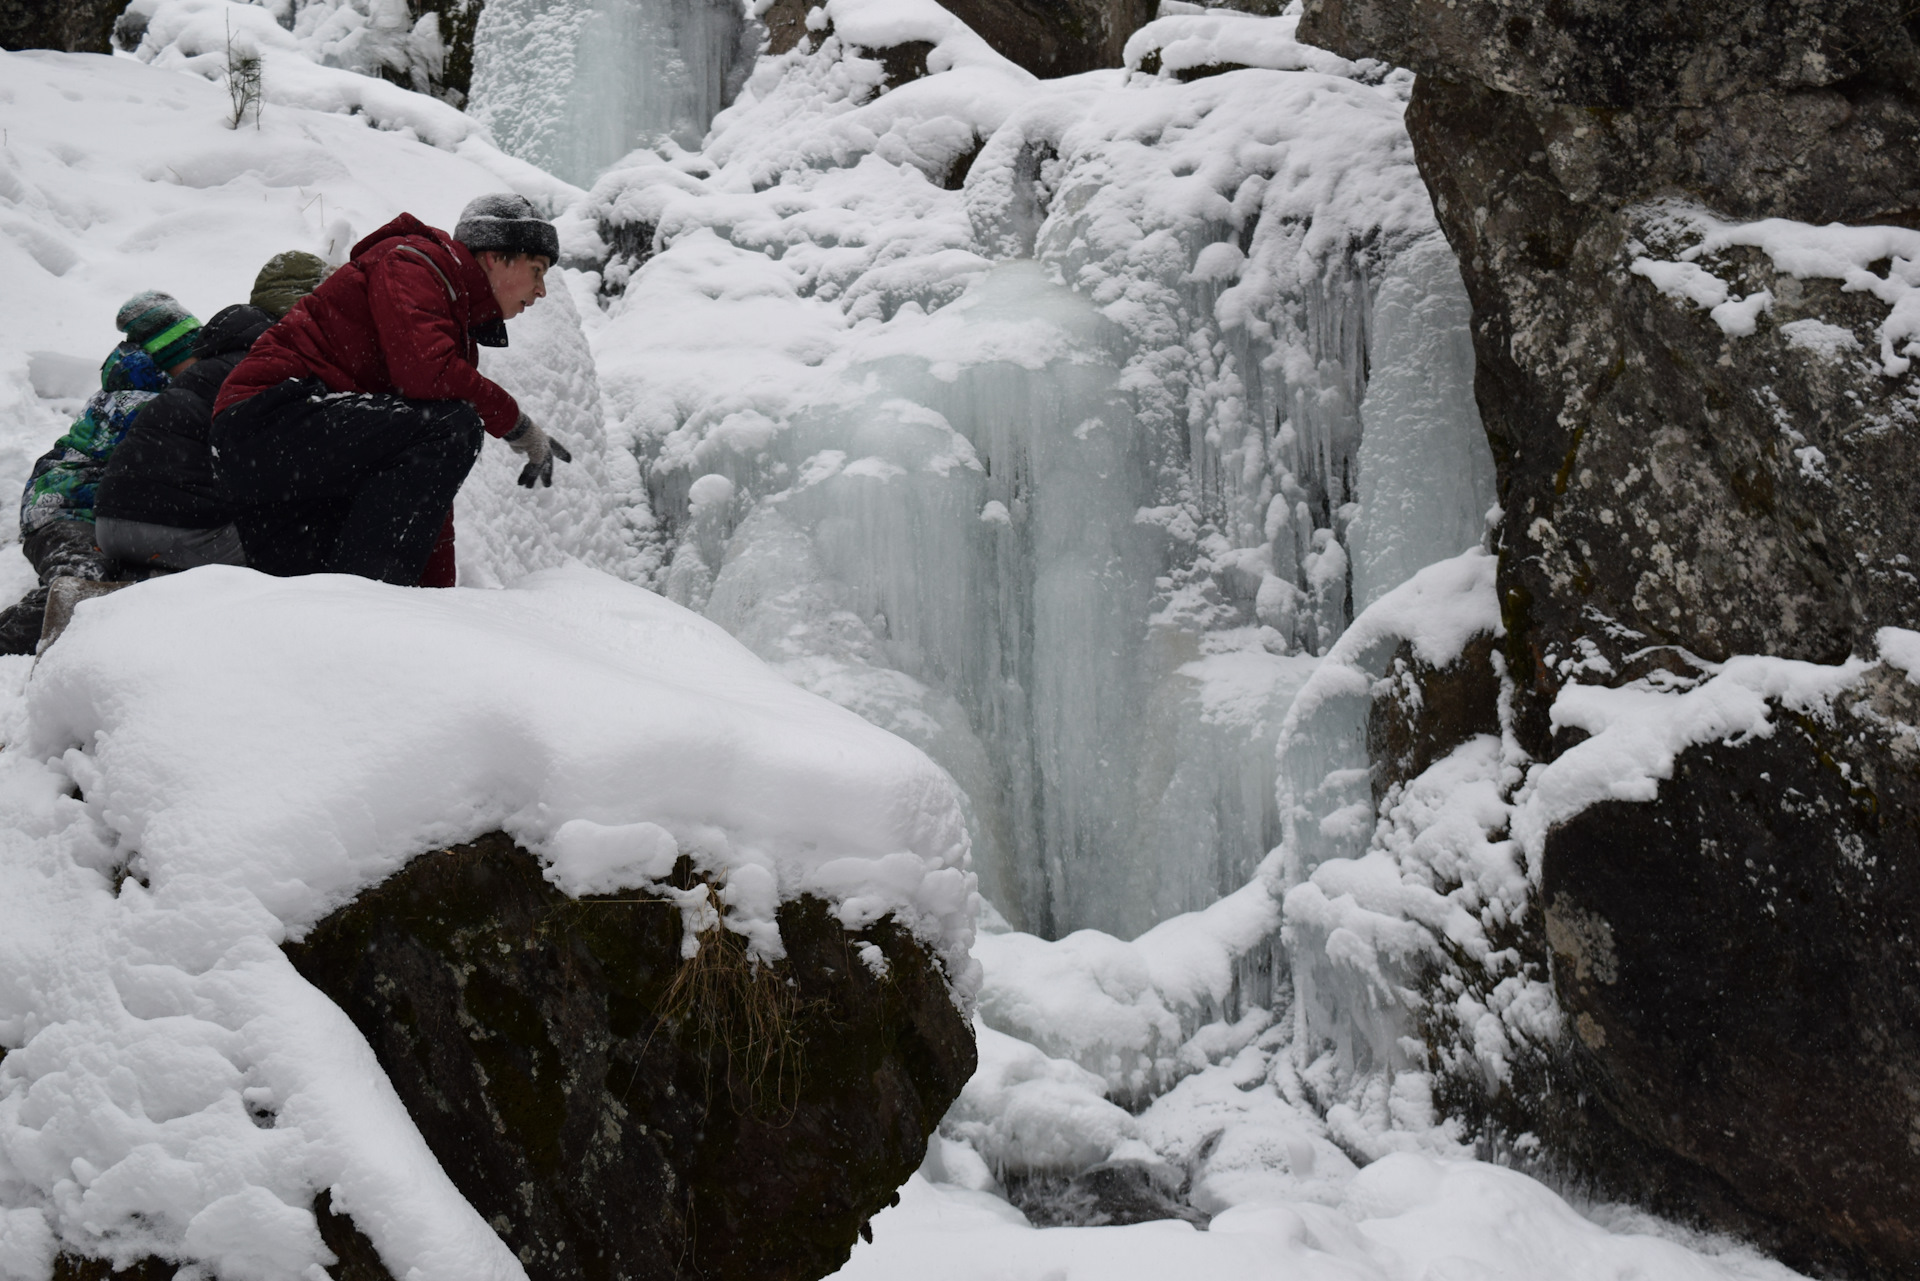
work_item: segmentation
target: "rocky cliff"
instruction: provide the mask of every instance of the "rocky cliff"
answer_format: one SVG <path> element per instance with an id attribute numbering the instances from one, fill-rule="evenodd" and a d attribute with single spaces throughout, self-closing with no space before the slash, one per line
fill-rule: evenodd
<path id="1" fill-rule="evenodd" d="M 51 49 L 72 52 L 108 53 L 115 21 L 128 4 L 123 0 L 0 0 L 0 50 Z"/>
<path id="2" fill-rule="evenodd" d="M 1920 623 L 1911 558 L 1920 556 L 1920 382 L 1910 372 L 1904 316 L 1920 225 L 1920 19 L 1897 0 L 1546 3 L 1542 0 L 1310 0 L 1300 35 L 1350 57 L 1384 58 L 1420 73 L 1407 116 L 1418 160 L 1472 298 L 1478 400 L 1500 471 L 1499 578 L 1514 735 L 1536 761 L 1553 760 L 1583 736 L 1554 720 L 1555 699 L 1575 683 L 1691 688 L 1731 655 L 1759 653 L 1829 665 L 1873 652 L 1876 629 Z M 1910 902 L 1920 859 L 1911 834 L 1920 785 L 1911 744 L 1913 689 L 1901 671 L 1878 666 L 1830 715 L 1775 714 L 1771 737 L 1685 749 L 1653 802 L 1607 802 L 1548 833 L 1540 866 L 1543 929 L 1557 995 L 1575 1033 L 1509 1119 L 1539 1129 L 1578 1175 L 1759 1236 L 1806 1265 L 1893 1276 L 1920 1264 L 1920 1034 L 1910 977 L 1920 959 Z"/>

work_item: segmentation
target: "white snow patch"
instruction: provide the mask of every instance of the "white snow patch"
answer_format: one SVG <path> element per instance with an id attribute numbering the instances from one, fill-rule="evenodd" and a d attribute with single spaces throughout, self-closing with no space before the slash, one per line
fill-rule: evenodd
<path id="1" fill-rule="evenodd" d="M 1782 324 L 1780 330 L 1790 346 L 1813 352 L 1829 360 L 1838 360 L 1846 353 L 1858 351 L 1861 345 L 1851 330 L 1813 318 L 1804 318 Z"/>
<path id="2" fill-rule="evenodd" d="M 1106 1094 L 1137 1108 L 1224 1052 L 1207 1029 L 1216 1027 L 1232 996 L 1236 963 L 1266 941 L 1279 926 L 1280 910 L 1263 877 L 1201 911 L 1171 918 L 1129 942 L 1092 930 L 1081 930 L 1054 942 L 1019 932 L 983 934 L 973 948 L 986 973 L 977 1009 L 987 1025 L 1097 1074 Z"/>
<path id="3" fill-rule="evenodd" d="M 1336 1205 L 1278 1199 L 1245 1201 L 1218 1214 L 1204 1232 L 1178 1220 L 1119 1227 L 1039 1229 L 1029 1226 L 989 1194 L 916 1176 L 902 1189 L 900 1206 L 875 1216 L 872 1243 L 861 1243 L 835 1277 L 842 1281 L 880 1281 L 907 1276 L 933 1281 L 1066 1281 L 1082 1277 L 1113 1281 L 1160 1281 L 1171 1276 L 1203 1276 L 1220 1281 L 1269 1281 L 1277 1275 L 1302 1281 L 1409 1281 L 1552 1276 L 1570 1281 L 1614 1281 L 1626 1277 L 1657 1277 L 1667 1281 L 1789 1281 L 1797 1275 L 1732 1243 L 1717 1243 L 1712 1254 L 1645 1233 L 1612 1233 L 1583 1218 L 1555 1193 L 1523 1175 L 1483 1163 L 1401 1154 L 1378 1160 L 1354 1176 Z"/>
<path id="4" fill-rule="evenodd" d="M 1711 677 L 1690 689 L 1675 690 L 1642 680 L 1617 688 L 1572 683 L 1559 693 L 1550 712 L 1552 726 L 1578 728 L 1590 735 L 1547 764 L 1533 768 L 1518 798 L 1513 830 L 1536 870 L 1548 831 L 1603 800 L 1650 801 L 1656 798 L 1660 781 L 1670 778 L 1676 757 L 1687 748 L 1704 743 L 1770 737 L 1774 731 L 1770 702 L 1801 712 L 1817 715 L 1873 665 L 1857 657 L 1833 666 L 1766 656 L 1737 656 L 1710 668 Z M 1899 645 L 1906 634 L 1889 628 Z"/>
<path id="5" fill-rule="evenodd" d="M 1662 218 L 1692 242 L 1673 262 L 1637 257 L 1630 270 L 1648 278 L 1664 293 L 1713 309 L 1714 318 L 1730 336 L 1751 335 L 1759 311 L 1772 307 L 1772 296 L 1762 291 L 1732 304 L 1726 283 L 1699 266 L 1698 261 L 1734 247 L 1755 247 L 1765 253 L 1776 270 L 1799 279 L 1841 280 L 1844 292 L 1867 292 L 1889 308 L 1878 330 L 1881 368 L 1889 378 L 1904 375 L 1912 365 L 1912 345 L 1920 339 L 1920 230 L 1889 226 L 1816 225 L 1775 218 L 1746 223 L 1726 222 L 1702 210 L 1675 206 L 1662 212 Z M 1888 264 L 1885 276 L 1875 274 L 1870 268 L 1881 261 Z"/>
<path id="6" fill-rule="evenodd" d="M 1157 55 L 1157 75 L 1171 78 L 1195 71 L 1214 73 L 1224 69 L 1255 68 L 1285 71 L 1308 71 L 1359 79 L 1383 80 L 1392 70 L 1388 64 L 1372 60 L 1351 61 L 1325 50 L 1299 42 L 1296 33 L 1301 14 L 1296 9 L 1272 20 L 1226 9 L 1199 10 L 1195 13 L 1166 13 L 1132 33 L 1123 49 L 1123 66 L 1137 73 L 1148 58 Z"/>

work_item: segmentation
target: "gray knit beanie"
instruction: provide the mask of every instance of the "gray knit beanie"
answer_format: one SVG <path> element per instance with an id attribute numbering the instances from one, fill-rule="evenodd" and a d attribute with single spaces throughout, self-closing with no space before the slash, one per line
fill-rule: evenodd
<path id="1" fill-rule="evenodd" d="M 116 314 L 115 324 L 132 342 L 145 350 L 162 370 L 169 369 L 189 357 L 201 322 L 170 294 L 148 289 L 126 301 Z"/>
<path id="2" fill-rule="evenodd" d="M 553 225 L 539 215 L 532 203 L 523 196 L 506 193 L 479 196 L 465 207 L 454 230 L 454 237 L 475 253 L 487 251 L 544 255 L 552 264 L 559 258 L 558 234 Z"/>

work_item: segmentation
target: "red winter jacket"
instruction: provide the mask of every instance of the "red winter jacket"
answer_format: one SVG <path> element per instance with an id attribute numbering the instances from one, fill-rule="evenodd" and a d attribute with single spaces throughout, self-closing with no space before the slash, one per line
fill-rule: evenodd
<path id="1" fill-rule="evenodd" d="M 483 270 L 468 249 L 448 235 L 404 213 L 354 246 L 350 260 L 265 333 L 222 385 L 215 404 L 216 414 L 290 378 L 317 377 L 335 392 L 395 393 L 411 399 L 458 399 L 475 405 L 489 434 L 502 437 L 515 427 L 520 413 L 513 396 L 478 372 L 476 328 L 502 328 L 502 315 Z"/>

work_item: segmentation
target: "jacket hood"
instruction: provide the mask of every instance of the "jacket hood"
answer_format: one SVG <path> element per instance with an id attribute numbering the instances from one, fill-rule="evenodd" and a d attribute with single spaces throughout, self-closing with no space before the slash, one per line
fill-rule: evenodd
<path id="1" fill-rule="evenodd" d="M 194 354 L 203 359 L 248 349 L 274 322 L 274 318 L 262 309 L 246 304 L 235 304 L 220 311 L 201 329 L 194 348 Z"/>
<path id="2" fill-rule="evenodd" d="M 169 379 L 144 349 L 133 342 L 123 342 L 115 347 L 103 363 L 101 370 L 101 388 L 107 392 L 138 391 L 157 392 L 168 386 Z"/>
<path id="3" fill-rule="evenodd" d="M 355 244 L 350 252 L 350 260 L 358 260 L 385 241 L 411 236 L 423 236 L 444 244 L 451 244 L 451 238 L 445 233 L 424 223 L 411 214 L 403 212 L 388 223 L 374 230 Z"/>

